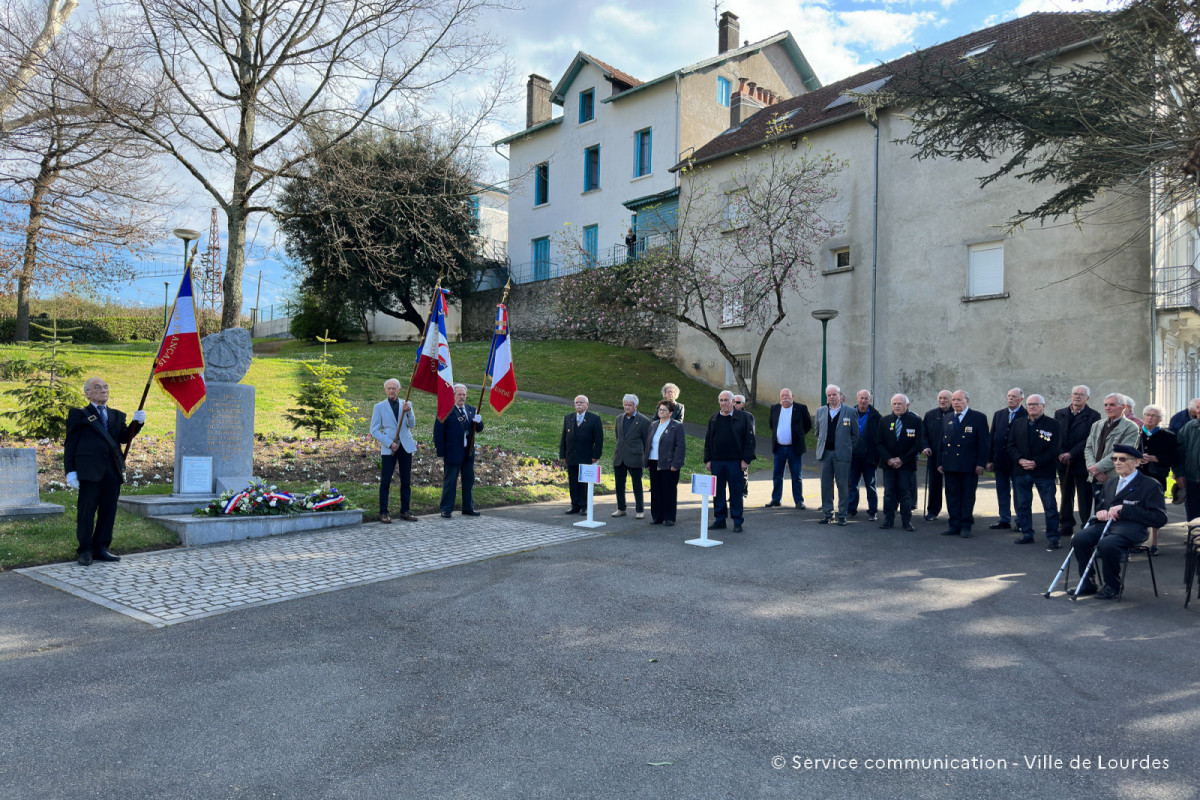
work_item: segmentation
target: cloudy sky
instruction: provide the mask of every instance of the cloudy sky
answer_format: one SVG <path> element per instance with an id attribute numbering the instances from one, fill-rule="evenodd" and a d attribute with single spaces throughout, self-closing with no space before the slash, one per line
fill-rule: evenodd
<path id="1" fill-rule="evenodd" d="M 582 50 L 644 81 L 717 53 L 716 16 L 727 10 L 739 15 L 740 39 L 755 41 L 789 29 L 821 81 L 827 84 L 903 54 L 1035 11 L 1076 11 L 1111 7 L 1110 0 L 775 0 L 722 0 L 715 11 L 712 0 L 607 0 L 599 3 L 580 0 L 499 0 L 521 4 L 521 9 L 490 12 L 481 22 L 490 33 L 505 42 L 517 83 L 511 104 L 484 136 L 489 143 L 519 129 L 524 123 L 524 81 L 531 72 L 541 74 L 556 83 L 577 51 Z M 294 282 L 286 270 L 269 220 L 248 231 L 255 242 L 247 258 L 244 310 L 253 307 L 259 269 L 263 271 L 261 307 L 282 303 Z M 123 295 L 151 305 L 162 302 L 163 278 L 136 280 Z M 197 194 L 197 220 L 190 224 L 207 230 L 207 201 Z M 158 249 L 174 254 L 178 243 L 171 240 Z"/>

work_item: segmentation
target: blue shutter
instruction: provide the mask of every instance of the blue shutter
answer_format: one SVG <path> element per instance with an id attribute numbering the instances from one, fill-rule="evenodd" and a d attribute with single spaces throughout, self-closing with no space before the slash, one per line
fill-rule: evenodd
<path id="1" fill-rule="evenodd" d="M 722 77 L 718 77 L 717 82 L 717 98 L 720 105 L 728 107 L 730 105 L 731 89 L 731 82 L 726 78 Z"/>
<path id="2" fill-rule="evenodd" d="M 542 238 L 533 240 L 533 276 L 534 280 L 545 280 L 549 278 L 549 238 Z"/>
<path id="3" fill-rule="evenodd" d="M 598 225 L 592 225 L 584 227 L 583 246 L 589 265 L 596 265 L 598 254 Z"/>

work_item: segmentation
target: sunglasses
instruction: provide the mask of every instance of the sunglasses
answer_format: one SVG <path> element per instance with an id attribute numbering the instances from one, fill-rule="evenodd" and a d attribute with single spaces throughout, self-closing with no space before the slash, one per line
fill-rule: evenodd
<path id="1" fill-rule="evenodd" d="M 1129 461 L 1133 461 L 1138 460 L 1133 457 L 1129 456 L 1112 456 L 1111 459 L 1114 463 L 1117 463 Z"/>

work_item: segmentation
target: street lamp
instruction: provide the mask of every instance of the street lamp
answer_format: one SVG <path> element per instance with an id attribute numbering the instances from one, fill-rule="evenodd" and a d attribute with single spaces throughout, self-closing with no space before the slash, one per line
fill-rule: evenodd
<path id="1" fill-rule="evenodd" d="M 170 309 L 169 302 L 169 282 L 164 281 L 164 326 L 169 324 Z"/>
<path id="2" fill-rule="evenodd" d="M 827 326 L 829 321 L 837 317 L 839 312 L 833 309 L 818 309 L 811 312 L 813 318 L 819 320 L 822 325 L 822 371 L 821 386 L 818 396 L 823 398 L 825 389 L 828 385 L 827 372 Z"/>

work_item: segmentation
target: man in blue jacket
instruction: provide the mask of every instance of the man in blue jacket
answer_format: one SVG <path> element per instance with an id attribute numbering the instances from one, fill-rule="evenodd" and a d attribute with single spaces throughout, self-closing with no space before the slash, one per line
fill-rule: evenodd
<path id="1" fill-rule="evenodd" d="M 969 408 L 969 395 L 963 390 L 957 390 L 951 397 L 952 412 L 944 417 L 939 469 L 943 475 L 950 526 L 941 535 L 958 535 L 964 538 L 972 538 L 971 529 L 974 523 L 973 513 L 979 476 L 985 471 L 991 449 L 986 415 Z"/>
<path id="2" fill-rule="evenodd" d="M 433 438 L 437 454 L 444 461 L 444 481 L 440 509 L 442 518 L 451 518 L 454 507 L 457 485 L 460 474 L 462 482 L 462 515 L 477 517 L 481 515 L 474 509 L 473 498 L 474 470 L 474 434 L 483 430 L 482 418 L 475 408 L 466 404 L 466 387 L 462 384 L 454 384 L 454 406 L 444 420 L 434 420 Z"/>

